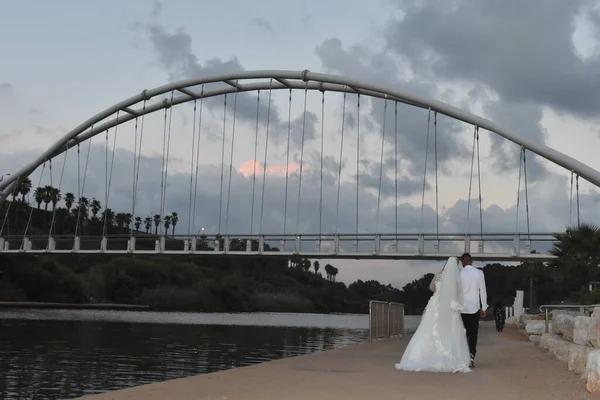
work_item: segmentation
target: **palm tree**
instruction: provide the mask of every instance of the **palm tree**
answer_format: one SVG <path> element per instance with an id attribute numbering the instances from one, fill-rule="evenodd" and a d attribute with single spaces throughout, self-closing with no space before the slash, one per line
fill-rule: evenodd
<path id="1" fill-rule="evenodd" d="M 32 187 L 32 183 L 30 179 L 27 177 L 22 179 L 19 183 L 17 187 L 17 192 L 21 194 L 22 198 L 22 202 L 25 203 L 25 199 L 26 195 L 30 192 Z"/>
<path id="2" fill-rule="evenodd" d="M 175 233 L 175 228 L 178 222 L 178 216 L 177 212 L 172 212 L 171 216 L 172 232 L 172 237 L 174 238 Z"/>
<path id="3" fill-rule="evenodd" d="M 52 200 L 53 187 L 49 185 L 47 185 L 42 189 L 43 191 L 43 201 L 45 204 L 45 211 L 49 210 L 48 209 L 48 206 L 49 204 Z"/>
<path id="4" fill-rule="evenodd" d="M 41 204 L 44 200 L 44 189 L 41 187 L 37 187 L 34 192 L 34 198 L 37 205 L 37 208 L 39 209 L 41 208 Z"/>
<path id="5" fill-rule="evenodd" d="M 564 233 L 559 233 L 554 235 L 556 240 L 549 253 L 557 257 L 550 264 L 551 267 L 557 267 L 567 271 L 572 276 L 578 276 L 582 281 L 591 279 L 592 274 L 600 265 L 600 227 L 593 224 L 582 224 L 578 227 L 570 228 Z"/>
<path id="6" fill-rule="evenodd" d="M 54 211 L 56 209 L 56 205 L 61 198 L 61 193 L 60 189 L 52 187 L 50 190 L 50 195 L 52 206 L 52 211 Z"/>
<path id="7" fill-rule="evenodd" d="M 144 220 L 145 232 L 148 234 L 152 226 L 152 217 L 150 216 L 146 216 Z"/>
<path id="8" fill-rule="evenodd" d="M 329 264 L 326 264 L 324 268 L 326 268 L 325 269 L 327 280 L 330 280 L 331 282 L 333 275 L 333 266 Z"/>
<path id="9" fill-rule="evenodd" d="M 139 231 L 139 230 L 142 224 L 142 221 L 141 217 L 137 216 L 139 217 L 135 217 L 135 222 L 134 224 L 136 231 L 140 232 Z"/>
<path id="10" fill-rule="evenodd" d="M 75 200 L 75 197 L 73 193 L 69 192 L 65 194 L 64 198 L 66 207 L 68 212 L 70 212 L 72 207 Z"/>
<path id="11" fill-rule="evenodd" d="M 85 219 L 89 218 L 88 217 L 88 213 L 89 201 L 85 196 L 84 198 L 83 196 L 79 198 L 78 204 L 81 211 L 81 216 Z"/>
<path id="12" fill-rule="evenodd" d="M 101 204 L 100 201 L 95 198 L 92 198 L 90 206 L 92 214 L 92 218 L 95 219 L 97 218 L 97 214 L 98 214 L 101 208 Z"/>
<path id="13" fill-rule="evenodd" d="M 116 213 L 115 218 L 116 225 L 120 232 L 121 231 L 122 231 L 124 227 L 125 223 L 125 214 L 123 213 Z"/>
<path id="14" fill-rule="evenodd" d="M 165 235 L 167 235 L 172 221 L 172 216 L 170 215 L 168 215 L 164 217 L 164 223 L 165 231 Z"/>
<path id="15" fill-rule="evenodd" d="M 125 213 L 123 217 L 123 220 L 124 226 L 127 230 L 131 231 L 132 215 L 131 213 Z"/>
<path id="16" fill-rule="evenodd" d="M 106 223 L 107 229 L 115 224 L 114 223 L 115 219 L 115 215 L 112 209 L 108 208 L 104 210 L 102 218 L 102 222 Z"/>
<path id="17" fill-rule="evenodd" d="M 153 218 L 154 226 L 155 224 L 155 235 L 158 235 L 158 228 L 161 222 L 161 217 L 159 214 L 155 214 Z"/>
<path id="18" fill-rule="evenodd" d="M 320 263 L 318 261 L 314 261 L 313 266 L 315 273 L 316 275 L 318 272 L 320 267 Z"/>
<path id="19" fill-rule="evenodd" d="M 336 277 L 339 271 L 338 268 L 332 266 L 332 281 L 336 282 Z"/>

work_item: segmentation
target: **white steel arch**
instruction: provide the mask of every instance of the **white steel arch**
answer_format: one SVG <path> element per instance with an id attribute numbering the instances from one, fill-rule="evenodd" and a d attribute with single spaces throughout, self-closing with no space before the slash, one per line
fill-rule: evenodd
<path id="1" fill-rule="evenodd" d="M 479 127 L 499 135 L 578 175 L 596 186 L 600 188 L 600 172 L 577 160 L 541 143 L 529 140 L 488 120 L 440 101 L 399 89 L 393 89 L 347 77 L 311 72 L 307 70 L 300 71 L 278 70 L 260 70 L 229 73 L 190 79 L 171 83 L 144 91 L 118 103 L 93 116 L 70 131 L 36 159 L 32 161 L 0 182 L 0 204 L 10 194 L 19 180 L 29 175 L 39 166 L 70 148 L 108 129 L 146 114 L 198 99 L 212 97 L 231 93 L 261 90 L 302 89 L 351 93 L 386 99 L 428 109 Z M 143 108 L 132 108 L 137 104 L 176 90 L 182 95 L 153 103 Z M 225 83 L 220 87 L 203 91 L 199 93 L 193 88 L 203 84 Z M 119 117 L 104 121 L 120 111 Z M 259 79 L 264 81 L 243 83 L 243 81 Z"/>

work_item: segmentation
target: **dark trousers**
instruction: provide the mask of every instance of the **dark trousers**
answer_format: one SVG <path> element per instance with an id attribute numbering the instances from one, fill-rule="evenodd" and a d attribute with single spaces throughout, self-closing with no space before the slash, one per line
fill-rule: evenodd
<path id="1" fill-rule="evenodd" d="M 467 340 L 471 357 L 474 359 L 476 354 L 477 341 L 478 337 L 479 322 L 480 318 L 480 312 L 472 314 L 461 314 L 461 315 L 466 331 Z"/>

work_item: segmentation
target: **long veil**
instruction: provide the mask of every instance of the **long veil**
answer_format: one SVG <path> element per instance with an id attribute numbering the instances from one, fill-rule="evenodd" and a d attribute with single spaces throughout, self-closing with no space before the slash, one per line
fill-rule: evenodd
<path id="1" fill-rule="evenodd" d="M 464 326 L 460 314 L 462 308 L 462 290 L 460 276 L 460 267 L 456 258 L 450 257 L 447 261 L 435 285 L 435 291 L 426 308 L 419 326 L 406 349 L 400 363 L 396 365 L 396 369 L 408 371 L 455 372 L 470 372 L 469 365 L 470 359 Z"/>
<path id="2" fill-rule="evenodd" d="M 452 310 L 459 312 L 463 310 L 463 300 L 460 276 L 460 268 L 458 261 L 455 257 L 450 257 L 446 263 L 439 282 L 437 286 L 439 293 L 440 302 L 443 304 L 448 304 Z"/>

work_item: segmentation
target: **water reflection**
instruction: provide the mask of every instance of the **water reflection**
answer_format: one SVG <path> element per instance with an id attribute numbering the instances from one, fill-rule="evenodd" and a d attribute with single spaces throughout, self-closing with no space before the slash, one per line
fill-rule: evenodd
<path id="1" fill-rule="evenodd" d="M 316 328 L 182 324 L 115 322 L 92 320 L 53 320 L 46 317 L 19 319 L 2 312 L 0 316 L 0 399 L 34 398 L 39 399 L 64 399 L 137 385 L 254 364 L 270 360 L 330 349 L 368 340 L 368 330 L 345 328 Z"/>

